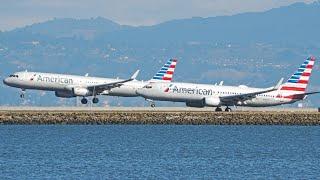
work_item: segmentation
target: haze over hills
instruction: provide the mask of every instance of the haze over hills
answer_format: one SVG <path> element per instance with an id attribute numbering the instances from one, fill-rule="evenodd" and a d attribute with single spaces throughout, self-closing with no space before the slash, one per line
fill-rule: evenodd
<path id="1" fill-rule="evenodd" d="M 228 16 L 175 20 L 152 26 L 144 26 L 136 27 L 120 25 L 105 18 L 78 19 L 55 19 L 42 23 L 35 24 L 10 31 L 0 33 L 0 62 L 1 68 L 0 77 L 2 78 L 13 72 L 27 69 L 31 71 L 43 71 L 64 73 L 97 75 L 107 77 L 127 77 L 137 69 L 141 69 L 140 79 L 149 80 L 153 75 L 168 58 L 175 57 L 179 59 L 175 79 L 176 81 L 214 83 L 223 80 L 228 84 L 245 84 L 255 86 L 266 87 L 272 85 L 281 77 L 287 78 L 302 62 L 305 58 L 311 54 L 319 57 L 320 51 L 320 20 L 320 2 L 309 4 L 299 3 L 258 13 L 246 13 L 232 16 Z M 39 92 L 33 92 L 30 96 L 30 102 L 23 102 L 34 104 L 72 104 L 73 100 L 63 100 L 59 102 L 53 95 L 39 96 Z M 9 98 L 0 100 L 0 104 L 19 104 L 18 91 L 1 85 L 0 94 L 8 94 Z M 110 104 L 136 105 L 136 99 L 114 98 L 105 98 Z M 316 67 L 312 80 L 311 90 L 320 89 L 320 83 L 315 80 L 320 77 L 319 66 Z M 309 104 L 315 105 L 319 104 L 318 96 L 314 96 Z M 138 105 L 144 105 L 142 98 L 138 101 Z"/>
<path id="2" fill-rule="evenodd" d="M 104 18 L 98 17 L 99 18 L 85 19 L 70 19 L 72 18 L 55 19 L 42 23 L 35 24 L 21 28 L 16 29 L 10 32 L 17 33 L 26 33 L 39 35 L 48 36 L 54 38 L 71 38 L 75 37 L 87 40 L 100 36 L 104 34 L 129 28 L 129 26 L 122 26 L 114 22 Z"/>

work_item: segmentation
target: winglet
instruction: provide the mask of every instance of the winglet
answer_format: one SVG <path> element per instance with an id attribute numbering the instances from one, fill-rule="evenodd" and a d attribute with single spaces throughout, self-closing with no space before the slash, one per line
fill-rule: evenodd
<path id="1" fill-rule="evenodd" d="M 278 90 L 283 83 L 284 78 L 281 78 L 277 84 L 274 88 L 276 90 Z"/>
<path id="2" fill-rule="evenodd" d="M 275 90 L 279 90 L 283 82 L 284 78 L 281 78 L 277 84 L 275 84 L 277 85 L 266 89 L 265 93 L 266 92 L 275 91 Z"/>
<path id="3" fill-rule="evenodd" d="M 131 77 L 130 79 L 132 80 L 136 79 L 136 78 L 138 75 L 140 71 L 141 70 L 137 70 Z"/>

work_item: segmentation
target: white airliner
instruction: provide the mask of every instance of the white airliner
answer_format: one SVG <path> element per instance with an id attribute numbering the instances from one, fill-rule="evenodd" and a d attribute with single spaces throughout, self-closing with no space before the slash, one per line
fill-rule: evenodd
<path id="1" fill-rule="evenodd" d="M 21 98 L 24 98 L 24 94 L 26 89 L 42 90 L 49 91 L 54 91 L 57 97 L 66 98 L 70 98 L 79 96 L 83 97 L 81 101 L 82 104 L 87 104 L 88 101 L 86 97 L 93 96 L 92 103 L 98 103 L 99 99 L 95 96 L 100 95 L 106 95 L 115 96 L 132 97 L 137 96 L 136 91 L 137 89 L 142 87 L 151 82 L 171 82 L 173 76 L 177 61 L 176 59 L 169 59 L 166 63 L 160 70 L 151 80 L 147 81 L 140 81 L 136 80 L 139 70 L 135 72 L 131 78 L 127 79 L 119 79 L 103 78 L 95 77 L 81 76 L 62 74 L 58 74 L 35 72 L 17 72 L 11 75 L 3 80 L 4 84 L 13 87 L 22 89 Z"/>
<path id="2" fill-rule="evenodd" d="M 143 87 L 137 90 L 137 94 L 145 98 L 150 101 L 157 100 L 162 101 L 185 102 L 188 107 L 203 107 L 207 106 L 212 107 L 216 107 L 216 111 L 222 111 L 221 106 L 226 106 L 225 111 L 231 111 L 230 106 L 238 106 L 261 107 L 273 106 L 293 103 L 297 101 L 305 99 L 308 95 L 320 92 L 306 92 L 306 90 L 315 60 L 315 57 L 309 57 L 289 79 L 286 83 L 282 84 L 283 79 L 281 79 L 277 85 L 273 87 L 263 89 L 259 88 L 250 88 L 244 85 L 238 86 L 228 86 L 218 85 L 200 84 L 169 82 L 162 82 L 150 83 Z"/>

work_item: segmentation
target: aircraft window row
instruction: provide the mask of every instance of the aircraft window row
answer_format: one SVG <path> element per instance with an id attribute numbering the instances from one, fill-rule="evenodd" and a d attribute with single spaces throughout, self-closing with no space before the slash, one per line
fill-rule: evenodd
<path id="1" fill-rule="evenodd" d="M 241 93 L 229 92 L 223 92 L 217 91 L 218 94 L 228 94 L 237 95 L 241 95 Z"/>
<path id="2" fill-rule="evenodd" d="M 8 77 L 14 77 L 18 78 L 20 76 L 16 75 L 11 75 Z"/>
<path id="3" fill-rule="evenodd" d="M 241 95 L 242 93 L 228 92 L 221 92 L 219 91 L 216 93 L 221 94 L 228 94 L 237 95 Z M 266 97 L 270 97 L 275 98 L 275 96 L 271 95 L 267 95 L 263 94 L 261 95 L 256 95 L 259 96 Z"/>
<path id="4" fill-rule="evenodd" d="M 275 98 L 275 96 L 271 95 L 266 95 L 262 94 L 260 95 L 256 95 L 259 96 L 266 97 L 270 97 Z"/>

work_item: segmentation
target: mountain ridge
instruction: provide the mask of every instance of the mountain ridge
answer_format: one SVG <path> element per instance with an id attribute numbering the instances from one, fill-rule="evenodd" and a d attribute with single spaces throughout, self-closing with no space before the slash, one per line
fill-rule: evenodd
<path id="1" fill-rule="evenodd" d="M 202 18 L 201 17 L 175 20 L 165 22 L 151 26 L 142 26 L 132 27 L 134 26 L 121 25 L 105 18 L 100 17 L 87 19 L 73 19 L 69 18 L 55 19 L 40 23 L 35 24 L 7 32 L 8 33 L 18 33 L 44 35 L 55 38 L 81 38 L 88 40 L 104 39 L 106 41 L 119 41 L 127 43 L 140 40 L 145 42 L 156 41 L 173 41 L 177 42 L 196 41 L 201 41 L 244 42 L 252 42 L 267 41 L 272 42 L 298 41 L 312 39 L 320 41 L 320 36 L 316 36 L 320 29 L 320 23 L 311 19 L 320 19 L 320 3 L 316 2 L 309 4 L 301 3 L 297 3 L 287 6 L 276 8 L 263 12 L 251 12 L 228 16 L 222 16 Z M 304 27 L 313 27 L 308 29 L 308 33 L 304 33 Z M 303 34 L 302 38 L 299 34 Z"/>

